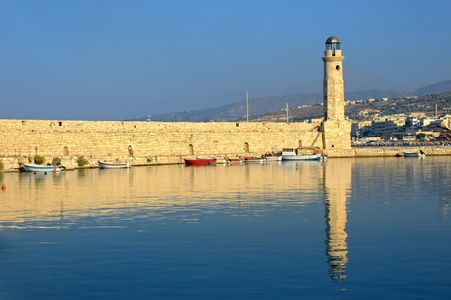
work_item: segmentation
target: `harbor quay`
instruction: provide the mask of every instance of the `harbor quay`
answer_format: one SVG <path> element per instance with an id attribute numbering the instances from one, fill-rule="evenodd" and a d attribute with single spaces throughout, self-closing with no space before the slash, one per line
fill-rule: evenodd
<path id="1" fill-rule="evenodd" d="M 351 149 L 333 150 L 328 150 L 326 153 L 329 158 L 354 157 L 354 158 L 371 157 L 404 157 L 403 152 L 418 152 L 423 151 L 426 156 L 430 156 L 451 155 L 451 146 L 426 145 L 424 146 L 382 146 L 366 147 L 362 146 L 358 147 L 352 147 Z"/>
<path id="2" fill-rule="evenodd" d="M 329 158 L 352 157 L 391 157 L 403 155 L 403 151 L 422 151 L 429 155 L 451 155 L 451 146 L 424 146 L 350 147 L 346 149 L 323 148 L 321 123 L 263 123 L 251 122 L 247 123 L 223 122 L 195 123 L 92 121 L 9 120 L 0 120 L 0 158 L 6 171 L 17 171 L 22 163 L 33 163 L 35 154 L 45 158 L 45 164 L 54 162 L 56 160 L 69 169 L 98 167 L 97 160 L 127 162 L 134 166 L 173 164 L 183 164 L 184 158 L 201 157 L 230 158 L 242 156 L 259 156 L 266 153 L 278 152 L 285 148 L 297 148 L 299 152 L 307 154 L 316 151 L 323 151 Z M 88 162 L 82 166 L 78 163 L 81 158 Z"/>

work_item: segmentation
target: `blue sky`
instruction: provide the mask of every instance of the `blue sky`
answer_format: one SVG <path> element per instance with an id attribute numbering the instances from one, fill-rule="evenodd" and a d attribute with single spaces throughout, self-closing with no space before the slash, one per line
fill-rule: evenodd
<path id="1" fill-rule="evenodd" d="M 344 59 L 345 92 L 374 89 L 414 89 L 451 79 L 451 40 L 449 31 L 451 27 L 451 1 L 443 0 L 313 1 L 187 0 L 183 1 L 135 0 L 0 0 L 0 119 L 104 120 L 118 120 L 157 114 L 214 107 L 245 99 L 245 90 L 249 91 L 249 98 L 313 92 L 322 92 L 324 43 L 329 36 L 336 36 L 341 40 Z"/>

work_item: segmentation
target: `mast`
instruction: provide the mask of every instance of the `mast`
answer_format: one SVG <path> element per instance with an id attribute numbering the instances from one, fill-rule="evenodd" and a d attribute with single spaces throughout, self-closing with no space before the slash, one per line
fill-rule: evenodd
<path id="1" fill-rule="evenodd" d="M 293 121 L 292 118 L 292 117 L 290 113 L 288 103 L 286 102 L 287 119 L 287 123 L 288 123 L 290 122 L 290 118 L 292 122 Z"/>
<path id="2" fill-rule="evenodd" d="M 248 92 L 246 89 L 246 97 L 247 111 L 247 122 L 249 122 L 249 109 L 248 96 Z"/>
<path id="3" fill-rule="evenodd" d="M 286 105 L 287 117 L 287 123 L 289 123 L 289 109 L 288 104 L 286 101 Z"/>

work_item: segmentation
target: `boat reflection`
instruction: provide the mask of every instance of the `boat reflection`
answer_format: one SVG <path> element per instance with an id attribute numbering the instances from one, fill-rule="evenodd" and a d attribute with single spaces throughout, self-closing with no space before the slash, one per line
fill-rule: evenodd
<path id="1" fill-rule="evenodd" d="M 239 215 L 245 215 L 251 219 L 271 211 L 276 207 L 287 207 L 300 212 L 306 203 L 321 201 L 322 195 L 322 169 L 321 164 L 306 164 L 302 166 L 295 164 L 284 165 L 280 164 L 249 164 L 236 167 L 224 164 L 213 168 L 177 166 L 140 167 L 114 170 L 84 169 L 53 174 L 14 173 L 4 174 L 5 181 L 8 188 L 1 196 L 0 216 L 0 227 L 9 227 L 32 228 L 39 222 L 39 227 L 62 228 L 76 225 L 78 220 L 85 217 L 96 218 L 101 222 L 110 218 L 132 218 L 157 220 L 170 219 L 185 220 L 187 210 L 198 215 L 224 212 Z"/>

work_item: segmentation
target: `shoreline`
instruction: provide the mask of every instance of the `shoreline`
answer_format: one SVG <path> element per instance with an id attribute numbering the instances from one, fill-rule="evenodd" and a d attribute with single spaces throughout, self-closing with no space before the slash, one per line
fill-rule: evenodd
<path id="1" fill-rule="evenodd" d="M 346 158 L 384 157 L 404 157 L 403 152 L 407 149 L 411 152 L 418 152 L 421 150 L 428 156 L 446 156 L 451 155 L 451 146 L 441 145 L 429 145 L 426 144 L 422 145 L 408 145 L 374 146 L 376 145 L 353 147 L 350 149 L 346 149 L 328 150 L 323 152 L 331 159 Z M 164 161 L 162 160 L 149 163 L 144 163 L 142 158 L 135 158 L 135 161 L 131 161 L 131 166 L 134 167 L 153 166 L 164 165 L 184 165 L 183 158 L 187 158 L 192 156 L 177 156 L 172 157 L 175 160 L 172 162 L 171 157 L 167 157 Z M 79 167 L 74 164 L 66 169 L 69 171 L 83 169 L 98 169 L 98 165 L 93 163 L 87 166 Z M 7 168 L 0 171 L 0 172 L 18 172 L 22 171 L 17 167 L 12 168 Z M 10 161 L 10 165 L 12 165 L 12 161 L 18 161 L 24 158 L 6 158 Z M 259 156 L 259 153 L 245 153 L 249 156 Z M 216 157 L 220 157 L 222 155 L 215 155 Z M 64 165 L 64 160 L 62 160 L 62 164 Z M 1 158 L 4 162 L 5 158 Z"/>

